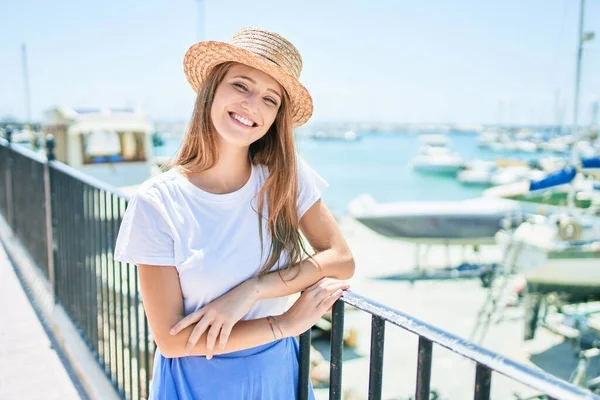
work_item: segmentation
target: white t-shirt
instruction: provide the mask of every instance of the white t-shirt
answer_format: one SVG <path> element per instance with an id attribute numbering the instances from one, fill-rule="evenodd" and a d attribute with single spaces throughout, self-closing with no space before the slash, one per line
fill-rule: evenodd
<path id="1" fill-rule="evenodd" d="M 261 165 L 252 165 L 250 178 L 245 185 L 235 192 L 224 194 L 213 194 L 196 187 L 175 169 L 170 170 L 143 183 L 131 199 L 121 224 L 115 247 L 114 260 L 136 264 L 175 266 L 178 271 L 186 315 L 204 306 L 241 283 L 257 275 L 269 255 L 270 245 L 269 233 L 263 216 L 263 244 L 262 253 L 259 233 L 256 196 L 268 177 L 268 169 Z M 328 184 L 302 160 L 298 157 L 298 192 L 297 209 L 300 218 L 319 198 Z M 259 300 L 243 319 L 254 319 L 286 312 L 287 297 Z M 287 264 L 287 255 L 283 254 L 272 270 L 283 267 Z M 268 213 L 265 204 L 263 214 Z"/>

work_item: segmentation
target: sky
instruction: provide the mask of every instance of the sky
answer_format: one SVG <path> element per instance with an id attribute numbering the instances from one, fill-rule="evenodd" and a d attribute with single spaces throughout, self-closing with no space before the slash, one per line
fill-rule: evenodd
<path id="1" fill-rule="evenodd" d="M 77 0 L 20 0 L 2 3 L 0 31 L 0 119 L 10 116 L 25 120 L 26 109 L 21 45 L 26 43 L 32 118 L 40 121 L 45 110 L 58 105 L 94 107 L 140 106 L 155 120 L 187 121 L 192 111 L 194 95 L 183 74 L 182 59 L 188 47 L 199 40 L 228 41 L 239 28 L 250 26 L 259 26 L 282 34 L 300 50 L 304 63 L 301 80 L 313 96 L 315 110 L 312 121 L 354 122 L 535 124 L 572 123 L 579 8 L 579 0 L 388 0 L 303 1 L 239 0 L 203 0 L 200 8 L 197 0 L 108 0 L 92 2 Z M 592 102 L 600 97 L 600 0 L 586 0 L 585 31 L 596 31 L 596 39 L 585 43 L 583 54 L 579 122 L 590 123 Z"/>

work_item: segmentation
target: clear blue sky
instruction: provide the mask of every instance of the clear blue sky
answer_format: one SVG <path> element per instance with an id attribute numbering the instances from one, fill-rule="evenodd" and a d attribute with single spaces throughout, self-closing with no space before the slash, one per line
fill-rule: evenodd
<path id="1" fill-rule="evenodd" d="M 571 122 L 579 0 L 440 0 L 406 1 L 360 0 L 330 1 L 204 0 L 204 39 L 228 41 L 235 31 L 244 26 L 260 26 L 281 33 L 298 47 L 304 58 L 303 81 L 313 95 L 315 106 L 314 121 L 375 121 L 485 123 L 552 123 L 556 121 L 556 92 L 565 111 L 564 122 Z M 141 105 L 155 120 L 188 120 L 194 97 L 182 73 L 182 59 L 187 47 L 199 39 L 197 3 L 193 0 L 65 1 L 20 0 L 3 3 L 0 29 L 0 116 L 25 117 L 20 45 L 27 43 L 34 120 L 40 118 L 44 109 L 56 105 L 97 106 Z M 580 121 L 588 122 L 590 118 L 590 101 L 600 95 L 600 0 L 587 0 L 586 30 L 595 31 L 598 37 L 586 45 L 583 64 Z"/>

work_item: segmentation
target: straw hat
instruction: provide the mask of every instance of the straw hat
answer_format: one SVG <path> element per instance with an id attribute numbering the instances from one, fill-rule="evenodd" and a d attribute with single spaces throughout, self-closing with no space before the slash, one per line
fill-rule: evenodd
<path id="1" fill-rule="evenodd" d="M 288 94 L 292 104 L 292 123 L 294 127 L 304 124 L 312 114 L 313 108 L 312 99 L 308 91 L 299 81 L 302 65 L 302 59 L 297 49 L 288 41 L 279 35 L 260 28 L 244 28 L 233 36 L 231 43 L 212 41 L 205 41 L 194 44 L 187 51 L 184 58 L 184 69 L 187 79 L 196 93 L 214 66 L 226 62 L 235 62 L 247 65 L 268 74 L 278 81 Z"/>

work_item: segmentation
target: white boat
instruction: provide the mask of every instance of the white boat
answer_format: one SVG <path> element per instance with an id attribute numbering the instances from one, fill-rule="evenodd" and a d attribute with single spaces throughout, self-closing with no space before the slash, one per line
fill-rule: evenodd
<path id="1" fill-rule="evenodd" d="M 531 290 L 544 293 L 554 291 L 567 293 L 573 296 L 600 295 L 600 226 L 596 220 L 564 215 L 537 216 L 522 224 L 513 231 L 500 231 L 496 236 L 496 240 L 502 250 L 510 272 L 523 274 Z"/>
<path id="2" fill-rule="evenodd" d="M 585 174 L 594 173 L 594 171 L 600 170 L 600 157 L 592 157 L 594 158 L 582 159 L 579 166 L 566 165 L 560 170 L 547 174 L 545 172 L 535 170 L 518 181 L 497 186 L 487 189 L 483 193 L 483 197 L 490 197 L 525 200 L 537 198 L 543 196 L 549 199 L 554 195 L 564 194 L 571 191 L 575 193 L 572 199 L 581 200 L 586 200 L 582 197 L 589 196 L 594 199 L 598 198 L 597 190 L 598 182 L 592 177 L 586 177 Z"/>
<path id="3" fill-rule="evenodd" d="M 565 137 L 559 137 L 540 144 L 540 149 L 546 151 L 562 154 L 568 153 L 570 149 L 571 141 Z"/>
<path id="4" fill-rule="evenodd" d="M 348 207 L 349 214 L 363 224 L 378 233 L 388 237 L 414 241 L 424 243 L 459 244 L 474 244 L 493 243 L 495 234 L 507 223 L 520 213 L 520 207 L 518 203 L 509 200 L 480 198 L 458 201 L 429 201 L 407 202 L 379 203 L 370 195 L 362 195 L 352 201 Z"/>
<path id="5" fill-rule="evenodd" d="M 512 166 L 510 167 L 502 168 L 493 174 L 490 179 L 490 184 L 496 186 L 510 184 L 524 180 L 536 180 L 543 179 L 546 175 L 546 173 L 540 170 L 536 170 L 526 166 Z"/>
<path id="6" fill-rule="evenodd" d="M 53 135 L 55 139 L 55 153 L 56 159 L 98 179 L 117 187 L 138 185 L 158 171 L 153 157 L 152 134 L 154 130 L 153 125 L 141 110 L 127 109 L 84 109 L 65 107 L 59 107 L 46 111 L 42 127 L 44 133 Z"/>
<path id="7" fill-rule="evenodd" d="M 466 169 L 462 170 L 457 173 L 457 180 L 462 184 L 467 185 L 490 186 L 496 186 L 507 185 L 526 180 L 536 180 L 543 179 L 547 174 L 543 171 L 534 169 L 525 164 L 511 165 L 507 163 L 504 167 L 502 162 L 493 162 L 479 160 L 468 165 Z M 499 198 L 504 196 L 495 196 Z"/>
<path id="8" fill-rule="evenodd" d="M 491 179 L 498 169 L 496 162 L 477 160 L 469 164 L 467 168 L 458 172 L 457 175 L 457 179 L 462 185 L 481 186 L 487 186 L 491 185 Z"/>
<path id="9" fill-rule="evenodd" d="M 531 153 L 539 151 L 538 150 L 538 145 L 533 142 L 524 140 L 521 140 L 516 142 L 516 148 L 518 151 Z"/>
<path id="10" fill-rule="evenodd" d="M 421 145 L 428 146 L 445 147 L 450 144 L 450 140 L 449 136 L 442 134 L 424 134 L 420 135 L 418 139 Z"/>
<path id="11" fill-rule="evenodd" d="M 12 142 L 16 144 L 29 144 L 31 143 L 34 136 L 33 132 L 26 128 L 23 129 L 14 131 L 11 138 Z"/>
<path id="12" fill-rule="evenodd" d="M 348 130 L 343 132 L 328 132 L 321 130 L 311 133 L 308 136 L 314 140 L 329 141 L 341 141 L 352 142 L 360 140 L 361 136 L 352 130 Z"/>
<path id="13" fill-rule="evenodd" d="M 464 160 L 456 153 L 451 151 L 447 146 L 449 142 L 449 138 L 444 135 L 422 135 L 419 139 L 422 144 L 418 155 L 412 161 L 411 167 L 416 171 L 425 173 L 445 175 L 455 175 L 460 169 L 464 168 L 465 164 Z"/>
<path id="14" fill-rule="evenodd" d="M 580 211 L 575 211 L 572 203 L 568 211 L 546 216 L 537 216 L 522 224 L 515 231 L 501 231 L 496 237 L 497 243 L 501 246 L 511 272 L 523 273 L 529 285 L 534 285 L 542 292 L 557 290 L 579 295 L 590 292 L 600 297 L 600 220 L 590 215 L 585 215 Z M 529 182 L 529 192 L 549 191 L 566 186 L 575 194 L 578 179 L 582 177 L 572 165 L 553 174 L 542 180 Z M 600 158 L 582 160 L 580 170 L 587 170 L 600 165 Z"/>

